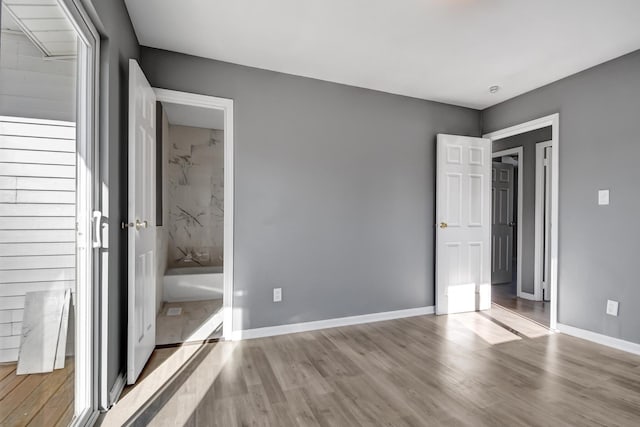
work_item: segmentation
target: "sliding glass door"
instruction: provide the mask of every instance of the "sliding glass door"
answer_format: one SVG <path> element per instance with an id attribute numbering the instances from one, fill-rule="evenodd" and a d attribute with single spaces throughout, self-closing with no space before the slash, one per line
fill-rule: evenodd
<path id="1" fill-rule="evenodd" d="M 97 344 L 96 298 L 98 293 L 100 237 L 102 224 L 97 206 L 100 201 L 97 134 L 97 67 L 99 40 L 97 33 L 77 0 L 54 0 L 31 2 L 16 0 L 1 0 L 0 67 L 0 383 L 0 424 L 85 425 L 96 415 L 97 366 L 95 349 Z"/>

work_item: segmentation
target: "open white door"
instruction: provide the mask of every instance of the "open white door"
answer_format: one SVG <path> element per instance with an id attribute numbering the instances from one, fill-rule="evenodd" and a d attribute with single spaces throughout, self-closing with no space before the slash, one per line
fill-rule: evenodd
<path id="1" fill-rule="evenodd" d="M 491 152 L 490 139 L 440 134 L 437 136 L 436 215 L 436 310 L 436 314 L 444 314 L 489 309 L 491 304 L 491 195 Z"/>
<path id="2" fill-rule="evenodd" d="M 155 136 L 156 116 L 155 111 L 156 101 L 154 92 L 136 61 L 129 60 L 129 104 L 128 197 L 128 336 L 127 363 L 127 383 L 133 385 L 140 374 L 155 347 L 156 321 L 155 272 L 156 268 L 155 251 L 156 242 L 155 213 Z"/>

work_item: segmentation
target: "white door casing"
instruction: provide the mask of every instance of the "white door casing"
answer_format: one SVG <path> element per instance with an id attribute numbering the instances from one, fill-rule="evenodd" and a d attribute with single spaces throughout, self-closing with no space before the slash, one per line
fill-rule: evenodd
<path id="1" fill-rule="evenodd" d="M 535 248 L 534 275 L 535 299 L 540 301 L 543 300 L 549 301 L 550 296 L 551 270 L 551 248 L 552 226 L 551 222 L 552 210 L 552 155 L 553 151 L 552 146 L 552 141 L 545 141 L 536 144 L 536 170 L 535 193 Z"/>
<path id="2" fill-rule="evenodd" d="M 510 164 L 494 162 L 492 165 L 492 187 L 491 192 L 492 196 L 492 267 L 491 284 L 510 283 L 513 278 L 513 240 L 515 223 L 514 220 L 514 166 Z"/>
<path id="3" fill-rule="evenodd" d="M 491 147 L 488 139 L 451 135 L 437 134 L 436 214 L 436 314 L 442 314 L 489 309 L 491 304 L 491 201 L 490 197 L 491 181 Z"/>
<path id="4" fill-rule="evenodd" d="M 131 59 L 129 63 L 129 95 L 128 208 L 128 316 L 127 383 L 134 384 L 155 347 L 155 316 L 156 292 L 155 273 L 156 220 L 155 189 L 155 167 L 156 103 L 155 94 L 137 62 Z"/>
<path id="5" fill-rule="evenodd" d="M 544 239 L 544 257 L 543 280 L 543 301 L 550 301 L 550 276 L 551 252 L 550 248 L 551 244 L 551 229 L 552 225 L 551 220 L 551 206 L 552 200 L 551 196 L 552 180 L 552 172 L 553 154 L 552 147 L 545 147 L 545 154 L 546 159 L 545 168 L 545 218 L 544 222 L 545 226 Z"/>
<path id="6" fill-rule="evenodd" d="M 165 89 L 155 88 L 156 100 L 163 103 L 169 103 L 204 108 L 224 111 L 224 227 L 223 274 L 224 278 L 223 315 L 223 332 L 222 337 L 226 340 L 241 339 L 241 331 L 233 332 L 233 310 L 234 237 L 234 168 L 234 132 L 233 109 L 234 101 L 230 99 Z"/>

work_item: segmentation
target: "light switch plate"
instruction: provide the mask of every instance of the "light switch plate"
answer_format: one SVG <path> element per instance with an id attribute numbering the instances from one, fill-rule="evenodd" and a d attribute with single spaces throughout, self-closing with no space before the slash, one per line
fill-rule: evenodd
<path id="1" fill-rule="evenodd" d="M 599 190 L 598 193 L 598 204 L 601 205 L 609 205 L 609 190 Z"/>
<path id="2" fill-rule="evenodd" d="M 273 291 L 273 302 L 281 302 L 282 300 L 282 288 L 274 288 Z"/>
<path id="3" fill-rule="evenodd" d="M 618 316 L 619 302 L 611 300 L 607 300 L 607 304 L 606 311 L 607 314 L 613 316 Z"/>

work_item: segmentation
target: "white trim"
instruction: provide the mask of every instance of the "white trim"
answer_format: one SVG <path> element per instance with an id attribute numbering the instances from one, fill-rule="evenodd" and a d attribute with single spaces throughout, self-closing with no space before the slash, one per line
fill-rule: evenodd
<path id="1" fill-rule="evenodd" d="M 99 358 L 103 349 L 98 338 L 101 332 L 99 315 L 100 275 L 100 259 L 99 248 L 95 248 L 92 223 L 94 211 L 100 209 L 100 171 L 99 104 L 100 36 L 80 0 L 58 0 L 57 3 L 73 27 L 78 38 L 77 67 L 76 102 L 77 179 L 76 186 L 76 227 L 77 231 L 76 272 L 75 372 L 74 379 L 74 417 L 70 425 L 75 426 L 91 425 L 96 419 L 98 406 L 100 377 Z"/>
<path id="2" fill-rule="evenodd" d="M 94 426 L 96 423 L 101 413 L 97 410 L 92 410 L 87 416 L 85 426 Z"/>
<path id="3" fill-rule="evenodd" d="M 558 323 L 556 328 L 562 333 L 590 341 L 599 344 L 634 354 L 640 355 L 640 344 L 616 338 L 590 331 L 578 328 L 564 324 Z"/>
<path id="4" fill-rule="evenodd" d="M 251 329 L 234 331 L 231 339 L 236 340 L 259 338 L 287 334 L 311 331 L 330 328 L 382 321 L 410 317 L 434 314 L 435 306 L 426 306 L 417 308 L 375 313 L 322 320 L 266 327 Z"/>
<path id="5" fill-rule="evenodd" d="M 556 113 L 551 115 L 543 117 L 506 128 L 492 132 L 483 135 L 483 138 L 487 138 L 493 141 L 503 139 L 512 136 L 543 128 L 548 126 L 552 126 L 559 118 L 559 114 Z"/>
<path id="6" fill-rule="evenodd" d="M 544 152 L 546 147 L 552 146 L 552 141 L 536 142 L 535 179 L 535 211 L 534 256 L 534 293 L 536 300 L 540 301 L 543 299 L 542 290 L 542 286 L 543 278 L 541 273 L 544 256 L 544 237 L 542 232 L 543 228 L 544 210 L 543 196 L 545 195 L 544 182 Z"/>
<path id="7" fill-rule="evenodd" d="M 492 159 L 498 157 L 512 155 L 518 155 L 518 180 L 517 184 L 518 188 L 518 194 L 517 205 L 518 209 L 517 218 L 517 227 L 516 231 L 517 235 L 517 278 L 517 296 L 522 298 L 529 299 L 522 290 L 522 265 L 523 259 L 522 255 L 523 245 L 523 201 L 524 157 L 524 150 L 522 146 L 513 148 L 492 153 Z"/>
<path id="8" fill-rule="evenodd" d="M 118 400 L 126 384 L 126 376 L 124 372 L 121 372 L 116 379 L 113 386 L 109 392 L 109 403 L 107 409 L 111 408 Z"/>
<path id="9" fill-rule="evenodd" d="M 233 323 L 233 314 L 234 232 L 234 143 L 233 100 L 229 99 L 172 90 L 154 88 L 157 101 L 220 110 L 224 111 L 224 237 L 223 260 L 223 339 L 232 339 Z"/>
<path id="10" fill-rule="evenodd" d="M 560 162 L 559 151 L 559 112 L 551 115 L 483 135 L 484 138 L 488 138 L 492 141 L 503 139 L 507 137 L 550 126 L 552 126 L 552 182 L 551 247 L 551 262 L 550 329 L 557 329 L 557 310 L 558 264 L 558 233 L 559 193 L 559 166 Z"/>

